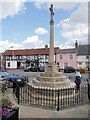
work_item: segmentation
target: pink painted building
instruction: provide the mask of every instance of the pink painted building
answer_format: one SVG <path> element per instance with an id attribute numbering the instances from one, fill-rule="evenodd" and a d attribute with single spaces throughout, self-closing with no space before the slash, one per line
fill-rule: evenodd
<path id="1" fill-rule="evenodd" d="M 77 58 L 76 53 L 77 55 L 75 47 L 74 49 L 61 49 L 59 50 L 57 56 L 56 54 L 56 59 L 58 64 L 61 69 L 63 69 L 67 66 L 71 66 L 75 68 L 77 68 Z"/>

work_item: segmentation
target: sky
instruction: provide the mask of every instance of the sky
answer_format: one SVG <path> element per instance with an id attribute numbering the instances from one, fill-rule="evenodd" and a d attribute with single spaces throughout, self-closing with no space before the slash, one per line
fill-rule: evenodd
<path id="1" fill-rule="evenodd" d="M 67 1 L 69 2 L 63 0 L 63 2 L 59 0 L 61 2 L 54 2 L 54 0 L 47 0 L 50 2 L 39 0 L 28 1 L 24 0 L 0 0 L 0 52 L 4 52 L 5 50 L 20 49 L 24 49 L 41 48 L 46 46 L 44 45 L 48 45 L 49 47 L 50 37 L 50 11 L 49 9 L 51 4 L 53 4 L 54 8 L 54 45 L 55 47 L 59 47 L 61 49 L 73 48 L 76 41 L 77 40 L 79 44 L 88 44 L 88 0 L 86 0 L 83 2 L 78 0 L 78 2 L 74 1 L 75 0 Z"/>

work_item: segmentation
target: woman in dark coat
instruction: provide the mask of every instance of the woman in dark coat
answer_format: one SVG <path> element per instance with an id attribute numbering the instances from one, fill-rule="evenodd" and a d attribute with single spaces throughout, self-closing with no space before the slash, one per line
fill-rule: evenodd
<path id="1" fill-rule="evenodd" d="M 76 89 L 79 90 L 80 90 L 80 86 L 82 78 L 81 74 L 80 74 L 79 70 L 77 70 L 76 75 L 75 81 L 76 85 Z"/>

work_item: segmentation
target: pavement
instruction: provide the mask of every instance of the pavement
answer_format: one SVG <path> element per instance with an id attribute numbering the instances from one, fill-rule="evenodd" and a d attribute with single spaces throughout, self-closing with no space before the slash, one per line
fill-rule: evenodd
<path id="1" fill-rule="evenodd" d="M 40 108 L 36 108 L 29 105 L 30 106 L 22 104 L 17 104 L 17 103 L 14 97 L 11 89 L 10 88 L 7 92 L 7 93 L 11 100 L 14 104 L 15 108 L 16 106 L 19 107 L 19 118 L 86 118 L 90 119 L 90 103 L 87 104 L 82 106 L 78 106 L 73 108 L 70 108 L 58 111 L 51 110 Z"/>

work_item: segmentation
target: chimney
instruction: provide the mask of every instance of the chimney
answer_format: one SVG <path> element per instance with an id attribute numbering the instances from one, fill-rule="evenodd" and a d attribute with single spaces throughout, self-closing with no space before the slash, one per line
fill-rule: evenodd
<path id="1" fill-rule="evenodd" d="M 48 48 L 48 45 L 45 45 L 45 48 Z"/>
<path id="2" fill-rule="evenodd" d="M 75 48 L 78 48 L 78 44 L 76 39 L 75 46 Z"/>

